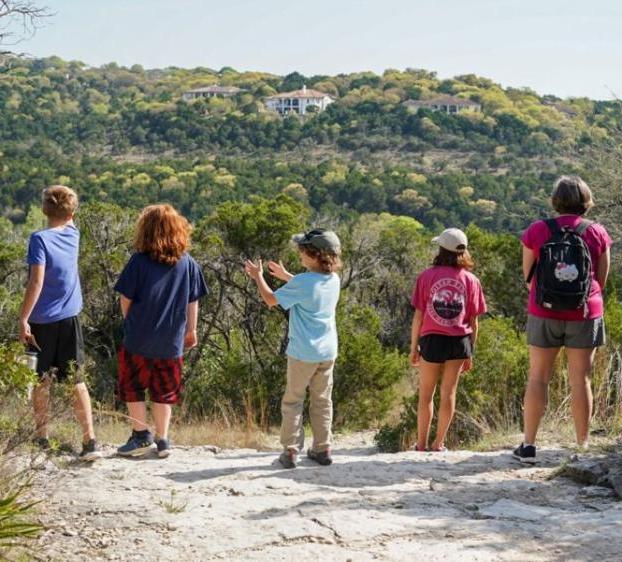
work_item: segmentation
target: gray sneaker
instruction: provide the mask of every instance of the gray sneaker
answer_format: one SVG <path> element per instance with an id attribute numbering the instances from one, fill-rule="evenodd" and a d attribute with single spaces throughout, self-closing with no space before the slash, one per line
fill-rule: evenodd
<path id="1" fill-rule="evenodd" d="M 86 443 L 84 443 L 81 453 L 79 455 L 79 460 L 86 462 L 91 462 L 96 460 L 102 457 L 101 451 L 95 439 L 91 439 Z"/>
<path id="2" fill-rule="evenodd" d="M 279 457 L 279 461 L 282 466 L 287 469 L 291 469 L 296 468 L 297 464 L 297 452 L 293 449 L 288 449 L 283 451 Z"/>
<path id="3" fill-rule="evenodd" d="M 166 438 L 162 438 L 160 439 L 156 439 L 157 453 L 159 458 L 167 458 L 171 453 L 171 448 L 170 441 Z"/>

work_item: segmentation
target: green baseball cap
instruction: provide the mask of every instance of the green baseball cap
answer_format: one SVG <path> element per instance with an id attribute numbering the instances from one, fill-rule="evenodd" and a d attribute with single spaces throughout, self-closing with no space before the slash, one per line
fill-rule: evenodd
<path id="1" fill-rule="evenodd" d="M 305 233 L 297 234 L 292 237 L 292 241 L 299 246 L 309 246 L 319 250 L 327 250 L 334 253 L 339 253 L 341 248 L 341 244 L 339 239 L 333 231 L 317 228 Z"/>

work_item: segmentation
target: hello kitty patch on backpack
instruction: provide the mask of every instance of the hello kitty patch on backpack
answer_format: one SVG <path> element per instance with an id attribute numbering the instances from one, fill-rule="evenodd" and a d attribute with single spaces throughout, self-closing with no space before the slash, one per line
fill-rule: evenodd
<path id="1" fill-rule="evenodd" d="M 576 228 L 568 227 L 560 227 L 555 219 L 549 219 L 545 221 L 551 233 L 550 239 L 541 246 L 538 259 L 532 267 L 527 282 L 531 281 L 535 272 L 536 280 L 536 303 L 544 308 L 555 311 L 575 310 L 585 307 L 590 293 L 592 274 L 592 264 L 589 250 L 582 236 L 585 231 L 593 222 L 584 219 Z"/>

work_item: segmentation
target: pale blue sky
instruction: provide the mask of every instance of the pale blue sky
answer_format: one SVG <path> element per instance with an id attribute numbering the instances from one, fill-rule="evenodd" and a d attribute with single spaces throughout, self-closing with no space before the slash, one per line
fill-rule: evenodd
<path id="1" fill-rule="evenodd" d="M 19 47 L 35 56 L 55 55 L 96 65 L 113 61 L 126 65 L 138 63 L 148 68 L 172 66 L 218 68 L 229 65 L 239 70 L 261 70 L 284 74 L 297 70 L 308 75 L 413 67 L 437 71 L 442 78 L 472 72 L 492 79 L 506 86 L 530 87 L 541 93 L 611 99 L 611 90 L 622 98 L 622 1 L 616 0 L 254 0 L 41 0 L 56 14 L 33 38 Z"/>

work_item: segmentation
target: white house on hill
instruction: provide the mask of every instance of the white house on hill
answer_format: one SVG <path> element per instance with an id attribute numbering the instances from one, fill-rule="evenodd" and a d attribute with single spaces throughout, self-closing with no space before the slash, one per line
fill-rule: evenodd
<path id="1" fill-rule="evenodd" d="M 317 111 L 321 111 L 325 110 L 327 106 L 335 101 L 333 97 L 318 90 L 308 89 L 304 85 L 301 90 L 294 91 L 276 94 L 265 99 L 265 104 L 268 109 L 276 112 L 282 115 L 293 113 L 301 115 L 305 115 L 311 107 L 315 107 Z"/>
<path id="2" fill-rule="evenodd" d="M 212 86 L 197 88 L 189 90 L 183 93 L 182 99 L 186 101 L 191 101 L 200 98 L 205 98 L 220 97 L 227 98 L 232 97 L 246 90 L 240 88 L 212 85 Z"/>
<path id="3" fill-rule="evenodd" d="M 408 100 L 403 103 L 408 109 L 414 112 L 421 108 L 428 109 L 432 111 L 438 111 L 450 114 L 455 114 L 467 111 L 472 112 L 481 112 L 481 104 L 468 99 L 451 96 L 441 96 L 435 98 L 424 100 Z"/>

